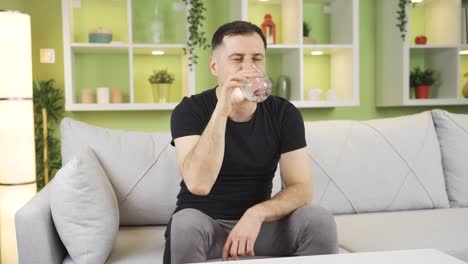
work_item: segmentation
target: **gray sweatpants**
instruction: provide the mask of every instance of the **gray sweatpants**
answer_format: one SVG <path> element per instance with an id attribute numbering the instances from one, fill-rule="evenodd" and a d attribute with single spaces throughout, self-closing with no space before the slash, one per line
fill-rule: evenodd
<path id="1" fill-rule="evenodd" d="M 337 233 L 334 218 L 327 210 L 317 206 L 308 205 L 297 209 L 289 215 L 279 220 L 263 224 L 254 246 L 254 252 L 256 256 L 300 256 L 338 253 Z M 230 232 L 237 222 L 236 220 L 222 220 L 214 219 L 195 209 L 184 209 L 173 215 L 171 229 L 171 264 L 195 262 L 200 262 L 221 257 L 224 244 Z"/>

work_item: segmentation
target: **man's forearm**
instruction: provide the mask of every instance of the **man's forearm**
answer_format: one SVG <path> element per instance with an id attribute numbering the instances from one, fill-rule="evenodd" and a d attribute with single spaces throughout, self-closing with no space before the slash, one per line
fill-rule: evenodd
<path id="1" fill-rule="evenodd" d="M 260 203 L 248 209 L 246 213 L 253 214 L 261 218 L 263 222 L 268 222 L 277 220 L 282 218 L 286 216 L 291 213 L 298 208 L 310 203 L 312 199 L 312 192 L 311 188 L 309 184 L 294 184 L 287 187 L 278 193 L 271 199 L 262 203 Z"/>
<path id="2" fill-rule="evenodd" d="M 183 172 L 184 180 L 190 191 L 195 194 L 202 195 L 208 194 L 217 178 L 221 167 L 224 156 L 225 144 L 225 134 L 227 117 L 219 113 L 219 110 L 216 108 L 212 115 L 208 124 L 195 146 L 186 157 L 183 163 Z"/>

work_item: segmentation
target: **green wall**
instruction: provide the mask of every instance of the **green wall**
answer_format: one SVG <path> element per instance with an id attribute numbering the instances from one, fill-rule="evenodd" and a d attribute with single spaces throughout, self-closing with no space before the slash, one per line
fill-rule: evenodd
<path id="1" fill-rule="evenodd" d="M 350 119 L 361 120 L 396 116 L 421 112 L 434 107 L 406 107 L 376 108 L 375 103 L 375 41 L 375 0 L 360 0 L 360 7 L 360 94 L 360 107 L 354 107 L 315 109 L 301 109 L 305 120 Z M 45 79 L 54 78 L 58 87 L 64 87 L 64 81 L 61 15 L 61 0 L 1 0 L 0 9 L 14 9 L 22 11 L 31 15 L 32 27 L 33 61 L 33 73 L 35 79 Z M 105 127 L 131 130 L 150 131 L 169 131 L 170 111 L 122 111 L 110 112 L 79 112 L 67 113 L 68 116 L 96 125 Z M 206 0 L 208 9 L 207 14 L 209 20 L 205 23 L 208 37 L 212 34 L 217 26 L 227 21 L 229 17 L 220 0 Z M 196 73 L 199 77 L 196 84 L 198 92 L 214 85 L 214 80 L 207 71 L 209 58 L 209 51 L 202 51 L 198 63 Z M 56 64 L 39 64 L 39 48 L 54 48 L 56 52 Z M 468 113 L 468 106 L 447 106 L 442 108 L 452 112 L 463 113 Z"/>

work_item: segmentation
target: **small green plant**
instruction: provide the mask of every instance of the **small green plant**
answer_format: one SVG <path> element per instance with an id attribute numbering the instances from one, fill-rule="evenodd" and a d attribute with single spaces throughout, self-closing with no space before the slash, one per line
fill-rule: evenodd
<path id="1" fill-rule="evenodd" d="M 195 52 L 195 47 L 197 46 L 203 49 L 206 49 L 210 47 L 205 36 L 205 33 L 202 29 L 205 18 L 204 13 L 206 9 L 202 0 L 182 0 L 189 9 L 187 19 L 189 29 L 189 37 L 187 41 L 187 49 L 183 49 L 186 54 L 188 48 L 189 56 L 189 64 L 190 70 L 193 70 L 193 67 L 197 62 L 198 57 Z"/>
<path id="2" fill-rule="evenodd" d="M 304 37 L 308 37 L 310 32 L 310 27 L 308 23 L 304 21 L 303 24 L 303 35 Z"/>
<path id="3" fill-rule="evenodd" d="M 37 188 L 38 191 L 44 187 L 62 166 L 61 149 L 61 144 L 55 129 L 59 124 L 63 116 L 64 110 L 64 96 L 61 89 L 54 87 L 54 79 L 35 81 L 33 83 L 34 121 L 35 127 L 35 137 Z"/>
<path id="4" fill-rule="evenodd" d="M 410 73 L 410 87 L 417 87 L 422 85 L 426 85 L 430 86 L 436 83 L 437 79 L 436 75 L 436 71 L 431 69 L 422 70 L 418 67 L 415 67 Z"/>
<path id="5" fill-rule="evenodd" d="M 153 70 L 153 74 L 148 79 L 151 84 L 160 83 L 173 83 L 174 79 L 174 78 L 173 74 L 169 73 L 167 69 L 162 69 L 158 70 Z"/>

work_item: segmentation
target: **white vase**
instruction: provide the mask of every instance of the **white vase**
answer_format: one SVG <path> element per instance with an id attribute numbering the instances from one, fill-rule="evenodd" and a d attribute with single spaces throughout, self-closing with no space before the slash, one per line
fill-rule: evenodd
<path id="1" fill-rule="evenodd" d="M 110 89 L 107 87 L 98 87 L 97 90 L 97 103 L 100 104 L 109 104 L 110 93 Z"/>
<path id="2" fill-rule="evenodd" d="M 171 84 L 169 83 L 154 83 L 152 85 L 153 101 L 155 102 L 162 103 L 166 103 L 168 100 L 169 95 L 169 91 Z"/>
<path id="3" fill-rule="evenodd" d="M 322 89 L 318 88 L 310 88 L 308 94 L 308 99 L 311 101 L 320 101 L 321 99 L 322 93 L 323 93 Z"/>

